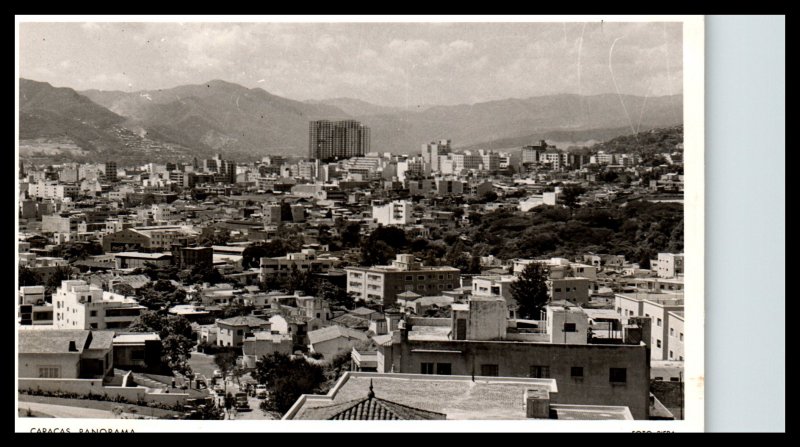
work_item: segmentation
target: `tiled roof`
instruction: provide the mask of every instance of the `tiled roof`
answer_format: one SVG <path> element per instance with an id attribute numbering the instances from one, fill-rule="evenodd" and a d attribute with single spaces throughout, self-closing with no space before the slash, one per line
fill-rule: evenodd
<path id="1" fill-rule="evenodd" d="M 342 337 L 361 340 L 364 341 L 368 339 L 367 335 L 363 332 L 347 328 L 342 326 L 335 325 L 322 328 L 314 331 L 308 332 L 308 337 L 311 344 L 314 344 Z"/>
<path id="2" fill-rule="evenodd" d="M 106 330 L 99 331 L 91 331 L 92 339 L 87 349 L 96 350 L 104 350 L 111 349 L 115 332 Z"/>
<path id="3" fill-rule="evenodd" d="M 364 307 L 360 307 L 353 310 L 349 311 L 350 314 L 359 315 L 369 315 L 373 313 L 376 313 L 377 311 Z"/>
<path id="4" fill-rule="evenodd" d="M 69 349 L 70 341 L 74 341 L 78 352 L 82 352 L 86 344 L 90 331 L 86 330 L 70 329 L 72 330 L 49 330 L 19 331 L 19 348 L 18 352 L 21 354 L 57 354 L 70 352 Z"/>
<path id="5" fill-rule="evenodd" d="M 369 329 L 369 320 L 359 317 L 353 315 L 345 314 L 332 319 L 331 322 L 340 325 L 350 328 L 357 329 Z"/>
<path id="6" fill-rule="evenodd" d="M 253 317 L 247 316 L 239 316 L 217 321 L 221 323 L 232 326 L 261 326 L 269 323 L 269 322 L 260 318 Z"/>
<path id="7" fill-rule="evenodd" d="M 368 397 L 326 407 L 310 409 L 303 414 L 303 419 L 320 420 L 430 420 L 445 419 L 446 415 L 407 406 L 375 397 Z"/>

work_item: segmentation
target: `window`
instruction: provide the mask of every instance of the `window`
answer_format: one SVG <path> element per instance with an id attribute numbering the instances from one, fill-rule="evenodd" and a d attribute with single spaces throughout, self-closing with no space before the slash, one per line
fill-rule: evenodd
<path id="1" fill-rule="evenodd" d="M 571 366 L 571 377 L 576 378 L 583 378 L 584 376 L 583 367 L 577 367 L 573 366 L 572 368 Z"/>
<path id="2" fill-rule="evenodd" d="M 657 348 L 661 348 L 661 340 L 656 340 L 656 342 Z"/>
<path id="3" fill-rule="evenodd" d="M 681 332 L 679 337 L 680 341 L 683 341 L 683 338 L 684 334 L 682 333 Z"/>
<path id="4" fill-rule="evenodd" d="M 550 378 L 549 370 L 549 366 L 534 365 L 530 367 L 530 378 Z"/>
<path id="5" fill-rule="evenodd" d="M 493 364 L 482 364 L 481 367 L 481 376 L 499 376 L 499 365 Z"/>
<path id="6" fill-rule="evenodd" d="M 90 323 L 90 328 L 93 329 L 98 329 L 98 324 L 96 323 Z"/>
<path id="7" fill-rule="evenodd" d="M 653 379 L 656 381 L 663 381 L 663 377 L 658 376 Z"/>
<path id="8" fill-rule="evenodd" d="M 577 332 L 576 325 L 575 323 L 564 323 L 563 332 Z"/>
<path id="9" fill-rule="evenodd" d="M 425 285 L 418 285 L 417 288 L 417 290 L 425 290 Z"/>
<path id="10" fill-rule="evenodd" d="M 424 362 L 420 364 L 420 373 L 423 374 L 434 374 L 434 363 L 432 363 Z"/>
<path id="11" fill-rule="evenodd" d="M 672 360 L 674 356 L 673 353 L 673 351 L 669 351 L 669 359 Z"/>
<path id="12" fill-rule="evenodd" d="M 657 320 L 657 326 L 661 327 L 662 325 L 662 320 L 663 319 L 659 318 Z"/>
<path id="13" fill-rule="evenodd" d="M 609 381 L 613 383 L 626 383 L 627 379 L 627 372 L 626 368 L 609 368 Z"/>
<path id="14" fill-rule="evenodd" d="M 674 337 L 674 328 L 670 328 L 670 336 L 673 337 Z"/>
<path id="15" fill-rule="evenodd" d="M 670 381 L 673 382 L 679 382 L 680 380 L 680 378 L 678 377 L 670 377 Z"/>
<path id="16" fill-rule="evenodd" d="M 60 372 L 59 367 L 51 367 L 39 367 L 39 378 L 60 378 Z"/>
<path id="17" fill-rule="evenodd" d="M 238 330 L 237 331 L 237 335 L 240 336 L 244 335 L 244 330 L 240 329 Z"/>
<path id="18" fill-rule="evenodd" d="M 413 281 L 413 275 L 406 275 L 405 278 L 406 281 Z"/>
<path id="19" fill-rule="evenodd" d="M 561 292 L 561 288 L 555 288 L 555 292 Z"/>
<path id="20" fill-rule="evenodd" d="M 646 313 L 645 312 L 645 317 L 648 317 L 649 319 L 650 315 L 651 314 Z"/>
<path id="21" fill-rule="evenodd" d="M 97 316 L 97 312 L 96 310 L 92 310 L 91 312 L 90 310 L 90 317 L 95 317 Z"/>
<path id="22" fill-rule="evenodd" d="M 437 363 L 436 368 L 436 374 L 439 375 L 451 375 L 451 364 L 449 363 Z"/>

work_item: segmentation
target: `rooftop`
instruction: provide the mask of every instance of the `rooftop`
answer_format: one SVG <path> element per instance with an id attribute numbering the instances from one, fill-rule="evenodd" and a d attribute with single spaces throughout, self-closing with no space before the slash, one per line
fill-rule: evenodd
<path id="1" fill-rule="evenodd" d="M 161 259 L 165 257 L 172 257 L 171 253 L 152 253 L 130 252 L 120 252 L 115 254 L 116 257 L 127 257 L 131 258 L 152 259 Z"/>
<path id="2" fill-rule="evenodd" d="M 114 336 L 113 341 L 113 345 L 136 344 L 141 344 L 147 341 L 154 341 L 160 340 L 160 336 L 156 333 L 122 333 Z"/>
<path id="3" fill-rule="evenodd" d="M 19 331 L 19 354 L 60 354 L 69 353 L 70 342 L 74 340 L 77 354 L 81 352 L 86 348 L 88 338 L 91 331 L 87 330 L 56 330 L 34 331 Z"/>
<path id="4" fill-rule="evenodd" d="M 238 316 L 233 318 L 223 319 L 217 320 L 218 325 L 220 323 L 231 326 L 259 326 L 268 325 L 270 322 L 260 318 L 249 316 Z"/>
<path id="5" fill-rule="evenodd" d="M 284 419 L 314 419 L 323 412 L 323 408 L 338 405 L 347 409 L 346 403 L 352 403 L 366 396 L 372 382 L 375 395 L 393 403 L 429 412 L 445 414 L 447 419 L 478 419 L 493 420 L 526 419 L 524 400 L 524 390 L 533 387 L 547 387 L 551 393 L 557 392 L 556 380 L 550 379 L 476 377 L 474 381 L 471 376 L 443 376 L 412 374 L 378 373 L 361 373 L 347 372 L 339 380 L 334 388 L 325 396 L 301 397 Z M 574 406 L 578 408 L 589 408 L 582 406 Z"/>
<path id="6" fill-rule="evenodd" d="M 356 339 L 364 341 L 368 340 L 367 335 L 363 332 L 337 325 L 335 325 L 308 332 L 308 337 L 311 344 L 314 344 L 335 339 L 341 337 Z"/>

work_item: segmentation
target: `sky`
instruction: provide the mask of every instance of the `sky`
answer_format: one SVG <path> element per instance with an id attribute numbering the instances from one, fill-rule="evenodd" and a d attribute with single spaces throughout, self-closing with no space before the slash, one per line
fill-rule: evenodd
<path id="1" fill-rule="evenodd" d="M 349 97 L 385 106 L 448 105 L 565 93 L 586 94 L 610 93 L 655 96 L 682 93 L 682 23 L 615 23 L 598 21 L 579 23 L 329 23 L 268 23 L 86 22 L 19 23 L 19 76 L 77 90 L 91 89 L 133 91 L 162 89 L 220 79 L 297 100 Z"/>

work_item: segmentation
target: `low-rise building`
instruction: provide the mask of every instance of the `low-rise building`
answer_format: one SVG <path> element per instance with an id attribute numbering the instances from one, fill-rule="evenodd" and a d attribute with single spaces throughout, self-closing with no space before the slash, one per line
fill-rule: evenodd
<path id="1" fill-rule="evenodd" d="M 319 273 L 327 273 L 339 260 L 338 258 L 324 257 L 319 257 L 315 249 L 303 249 L 298 253 L 288 253 L 287 255 L 278 257 L 263 257 L 260 261 L 260 272 L 259 281 L 264 282 L 271 277 L 285 278 L 291 275 L 293 271 Z"/>
<path id="2" fill-rule="evenodd" d="M 400 254 L 389 266 L 358 267 L 348 267 L 344 269 L 347 273 L 347 291 L 364 300 L 380 303 L 386 306 L 393 304 L 396 300 L 397 295 L 407 291 L 412 291 L 424 296 L 440 295 L 444 291 L 450 291 L 460 287 L 460 270 L 456 268 L 447 266 L 423 266 L 418 262 L 414 260 L 414 256 L 409 254 Z"/>
<path id="3" fill-rule="evenodd" d="M 620 316 L 629 318 L 642 317 L 651 319 L 651 337 L 646 342 L 651 350 L 651 359 L 656 360 L 683 360 L 683 318 L 684 302 L 683 295 L 673 294 L 641 293 L 615 294 L 615 309 Z"/>
<path id="4" fill-rule="evenodd" d="M 322 354 L 324 359 L 331 359 L 340 353 L 351 350 L 354 346 L 360 342 L 364 342 L 368 340 L 366 333 L 338 325 L 333 325 L 313 331 L 308 332 L 309 346 L 311 352 Z"/>
<path id="5" fill-rule="evenodd" d="M 245 338 L 242 347 L 245 367 L 250 368 L 255 368 L 257 360 L 264 356 L 271 355 L 276 352 L 287 355 L 292 354 L 293 346 L 293 340 L 291 335 L 287 334 L 274 334 L 269 331 L 259 331 Z"/>
<path id="6" fill-rule="evenodd" d="M 632 412 L 627 406 L 608 404 L 579 404 L 580 396 L 565 400 L 560 381 L 554 379 L 528 378 L 484 377 L 465 375 L 441 376 L 403 373 L 346 372 L 327 395 L 302 395 L 287 413 L 283 416 L 284 420 L 516 420 L 543 419 L 576 420 L 634 420 Z"/>
<path id="7" fill-rule="evenodd" d="M 114 360 L 112 347 L 113 331 L 95 331 L 80 329 L 66 329 L 62 330 L 18 330 L 19 343 L 17 353 L 20 378 L 68 379 L 89 378 L 102 378 L 113 374 Z"/>
<path id="8" fill-rule="evenodd" d="M 260 331 L 265 331 L 269 332 L 271 328 L 271 323 L 260 318 L 248 316 L 241 316 L 225 319 L 218 319 L 215 324 L 219 329 L 217 337 L 217 342 L 218 346 L 235 347 L 241 347 L 244 343 L 245 339 Z"/>

